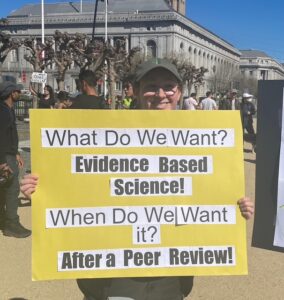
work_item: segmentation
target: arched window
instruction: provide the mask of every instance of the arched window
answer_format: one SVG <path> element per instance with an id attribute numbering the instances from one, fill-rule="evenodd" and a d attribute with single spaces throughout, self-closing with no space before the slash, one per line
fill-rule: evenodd
<path id="1" fill-rule="evenodd" d="M 152 40 L 148 40 L 147 43 L 147 57 L 150 58 L 155 58 L 157 55 L 157 49 L 156 42 Z"/>

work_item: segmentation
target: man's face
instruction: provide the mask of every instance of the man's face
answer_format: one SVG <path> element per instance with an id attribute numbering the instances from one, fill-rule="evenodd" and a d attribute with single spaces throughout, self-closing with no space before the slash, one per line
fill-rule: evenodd
<path id="1" fill-rule="evenodd" d="M 124 87 L 124 91 L 126 96 L 128 97 L 132 97 L 133 95 L 133 89 L 132 84 L 128 84 L 128 85 Z"/>
<path id="2" fill-rule="evenodd" d="M 15 91 L 13 91 L 11 95 L 12 97 L 13 102 L 15 102 L 19 100 L 21 95 L 21 91 L 17 90 Z"/>
<path id="3" fill-rule="evenodd" d="M 230 96 L 230 97 L 232 100 L 236 98 L 236 93 L 232 92 Z"/>
<path id="4" fill-rule="evenodd" d="M 47 96 L 50 94 L 48 88 L 46 86 L 44 89 L 44 95 Z"/>
<path id="5" fill-rule="evenodd" d="M 144 76 L 140 81 L 138 90 L 136 94 L 137 95 L 141 110 L 142 109 L 165 110 L 175 110 L 180 99 L 181 95 L 181 90 L 177 78 L 170 72 L 162 68 L 158 68 L 151 71 Z"/>

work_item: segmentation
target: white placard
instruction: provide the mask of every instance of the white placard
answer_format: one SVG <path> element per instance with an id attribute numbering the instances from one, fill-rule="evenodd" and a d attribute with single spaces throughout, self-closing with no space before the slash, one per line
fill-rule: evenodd
<path id="1" fill-rule="evenodd" d="M 47 73 L 45 73 L 33 72 L 32 75 L 31 82 L 38 83 L 46 83 L 47 81 Z"/>

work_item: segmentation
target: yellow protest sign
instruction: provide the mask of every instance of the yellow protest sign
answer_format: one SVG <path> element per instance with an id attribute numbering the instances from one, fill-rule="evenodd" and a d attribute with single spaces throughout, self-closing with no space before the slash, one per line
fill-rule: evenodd
<path id="1" fill-rule="evenodd" d="M 247 274 L 245 223 L 236 204 L 237 200 L 244 196 L 244 179 L 241 124 L 238 112 L 218 111 L 115 111 L 93 110 L 32 110 L 30 114 L 31 134 L 32 172 L 39 175 L 39 184 L 32 200 L 33 242 L 32 250 L 33 262 L 33 280 L 42 280 L 72 278 L 198 275 Z"/>

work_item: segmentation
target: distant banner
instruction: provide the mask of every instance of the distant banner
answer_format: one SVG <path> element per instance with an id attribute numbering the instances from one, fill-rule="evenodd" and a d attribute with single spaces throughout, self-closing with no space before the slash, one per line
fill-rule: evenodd
<path id="1" fill-rule="evenodd" d="M 284 106 L 282 109 L 282 119 L 281 140 L 280 152 L 279 169 L 278 183 L 277 204 L 277 212 L 275 228 L 274 242 L 274 246 L 284 247 Z M 283 104 L 284 102 L 284 91 L 283 93 Z"/>
<path id="2" fill-rule="evenodd" d="M 80 278 L 137 277 L 203 275 L 226 275 L 247 274 L 245 221 L 240 213 L 237 202 L 244 194 L 243 143 L 239 112 L 231 111 L 197 112 L 182 111 L 44 110 L 30 110 L 31 136 L 32 172 L 39 175 L 39 184 L 32 201 L 33 234 L 32 265 L 33 280 Z"/>

